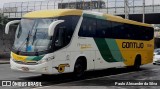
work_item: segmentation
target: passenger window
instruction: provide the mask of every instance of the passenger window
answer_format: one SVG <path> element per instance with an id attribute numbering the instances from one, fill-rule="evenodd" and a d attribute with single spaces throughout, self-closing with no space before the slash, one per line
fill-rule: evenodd
<path id="1" fill-rule="evenodd" d="M 138 25 L 123 23 L 110 21 L 99 19 L 88 17 L 83 17 L 83 21 L 82 21 L 80 29 L 78 35 L 84 37 L 90 37 L 105 38 L 122 39 L 139 40 L 149 40 L 153 39 L 153 30 L 154 32 L 153 28 L 149 27 L 142 26 Z"/>
<path id="2" fill-rule="evenodd" d="M 82 23 L 78 34 L 79 36 L 90 37 L 94 37 L 96 34 L 96 24 L 97 24 L 95 19 L 91 18 L 88 18 L 84 17 Z"/>

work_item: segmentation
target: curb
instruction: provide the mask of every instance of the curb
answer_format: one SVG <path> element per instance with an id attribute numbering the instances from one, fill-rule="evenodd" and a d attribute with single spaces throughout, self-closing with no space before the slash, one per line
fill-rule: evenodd
<path id="1" fill-rule="evenodd" d="M 0 61 L 0 64 L 9 64 L 11 62 L 9 61 Z"/>

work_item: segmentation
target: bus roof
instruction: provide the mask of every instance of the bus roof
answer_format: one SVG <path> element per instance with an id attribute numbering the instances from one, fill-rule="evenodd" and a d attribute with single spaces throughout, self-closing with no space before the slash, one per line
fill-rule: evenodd
<path id="1" fill-rule="evenodd" d="M 107 20 L 114 21 L 115 22 L 126 23 L 135 25 L 139 25 L 143 26 L 152 27 L 152 25 L 150 24 L 139 22 L 131 20 L 125 19 L 119 16 L 115 16 L 106 14 L 103 16 L 105 16 Z"/>
<path id="2" fill-rule="evenodd" d="M 91 15 L 89 17 L 97 18 L 111 21 L 115 22 L 124 23 L 136 25 L 144 26 L 148 27 L 152 27 L 152 25 L 150 24 L 139 22 L 131 20 L 125 19 L 119 16 L 116 16 L 108 14 L 98 12 L 88 11 L 84 11 L 84 14 Z"/>
<path id="3" fill-rule="evenodd" d="M 28 13 L 23 16 L 23 18 L 49 18 L 61 16 L 74 15 L 81 16 L 82 14 L 86 14 L 91 15 L 95 17 L 95 16 L 105 20 L 113 21 L 116 22 L 125 23 L 137 25 L 143 26 L 152 27 L 152 25 L 148 24 L 135 21 L 122 18 L 123 17 L 111 15 L 98 12 L 90 11 L 86 11 L 75 9 L 54 9 L 52 10 L 42 10 L 31 12 Z"/>
<path id="4" fill-rule="evenodd" d="M 23 16 L 23 18 L 48 18 L 61 16 L 72 15 L 76 15 L 81 16 L 82 14 L 82 10 L 70 9 L 56 9 L 52 10 L 42 10 L 31 12 L 28 13 Z"/>

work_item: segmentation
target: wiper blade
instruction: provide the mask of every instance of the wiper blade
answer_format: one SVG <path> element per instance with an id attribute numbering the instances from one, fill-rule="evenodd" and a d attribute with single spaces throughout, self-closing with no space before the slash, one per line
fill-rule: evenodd
<path id="1" fill-rule="evenodd" d="M 36 38 L 37 30 L 37 28 L 34 34 L 33 39 L 32 45 L 33 44 Z"/>
<path id="2" fill-rule="evenodd" d="M 18 55 L 22 47 L 25 43 L 27 44 L 26 47 L 26 51 L 27 49 L 27 48 L 29 41 L 29 36 L 30 32 L 29 30 L 28 35 L 23 42 L 18 49 Z M 26 42 L 26 41 L 27 41 L 28 42 Z"/>

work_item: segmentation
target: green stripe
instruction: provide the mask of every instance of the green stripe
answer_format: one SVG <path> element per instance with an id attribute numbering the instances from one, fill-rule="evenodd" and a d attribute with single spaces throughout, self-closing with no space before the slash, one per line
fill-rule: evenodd
<path id="1" fill-rule="evenodd" d="M 117 62 L 113 57 L 109 48 L 104 38 L 94 38 L 94 40 L 99 50 L 101 55 L 105 61 L 110 62 Z"/>
<path id="2" fill-rule="evenodd" d="M 28 56 L 26 59 L 26 60 L 31 61 L 37 61 L 41 60 L 44 56 Z"/>
<path id="3" fill-rule="evenodd" d="M 109 48 L 111 51 L 111 53 L 114 58 L 115 60 L 116 58 L 116 61 L 120 62 L 124 61 L 124 59 L 118 47 L 116 40 L 112 39 L 106 39 L 107 45 L 108 43 Z"/>

